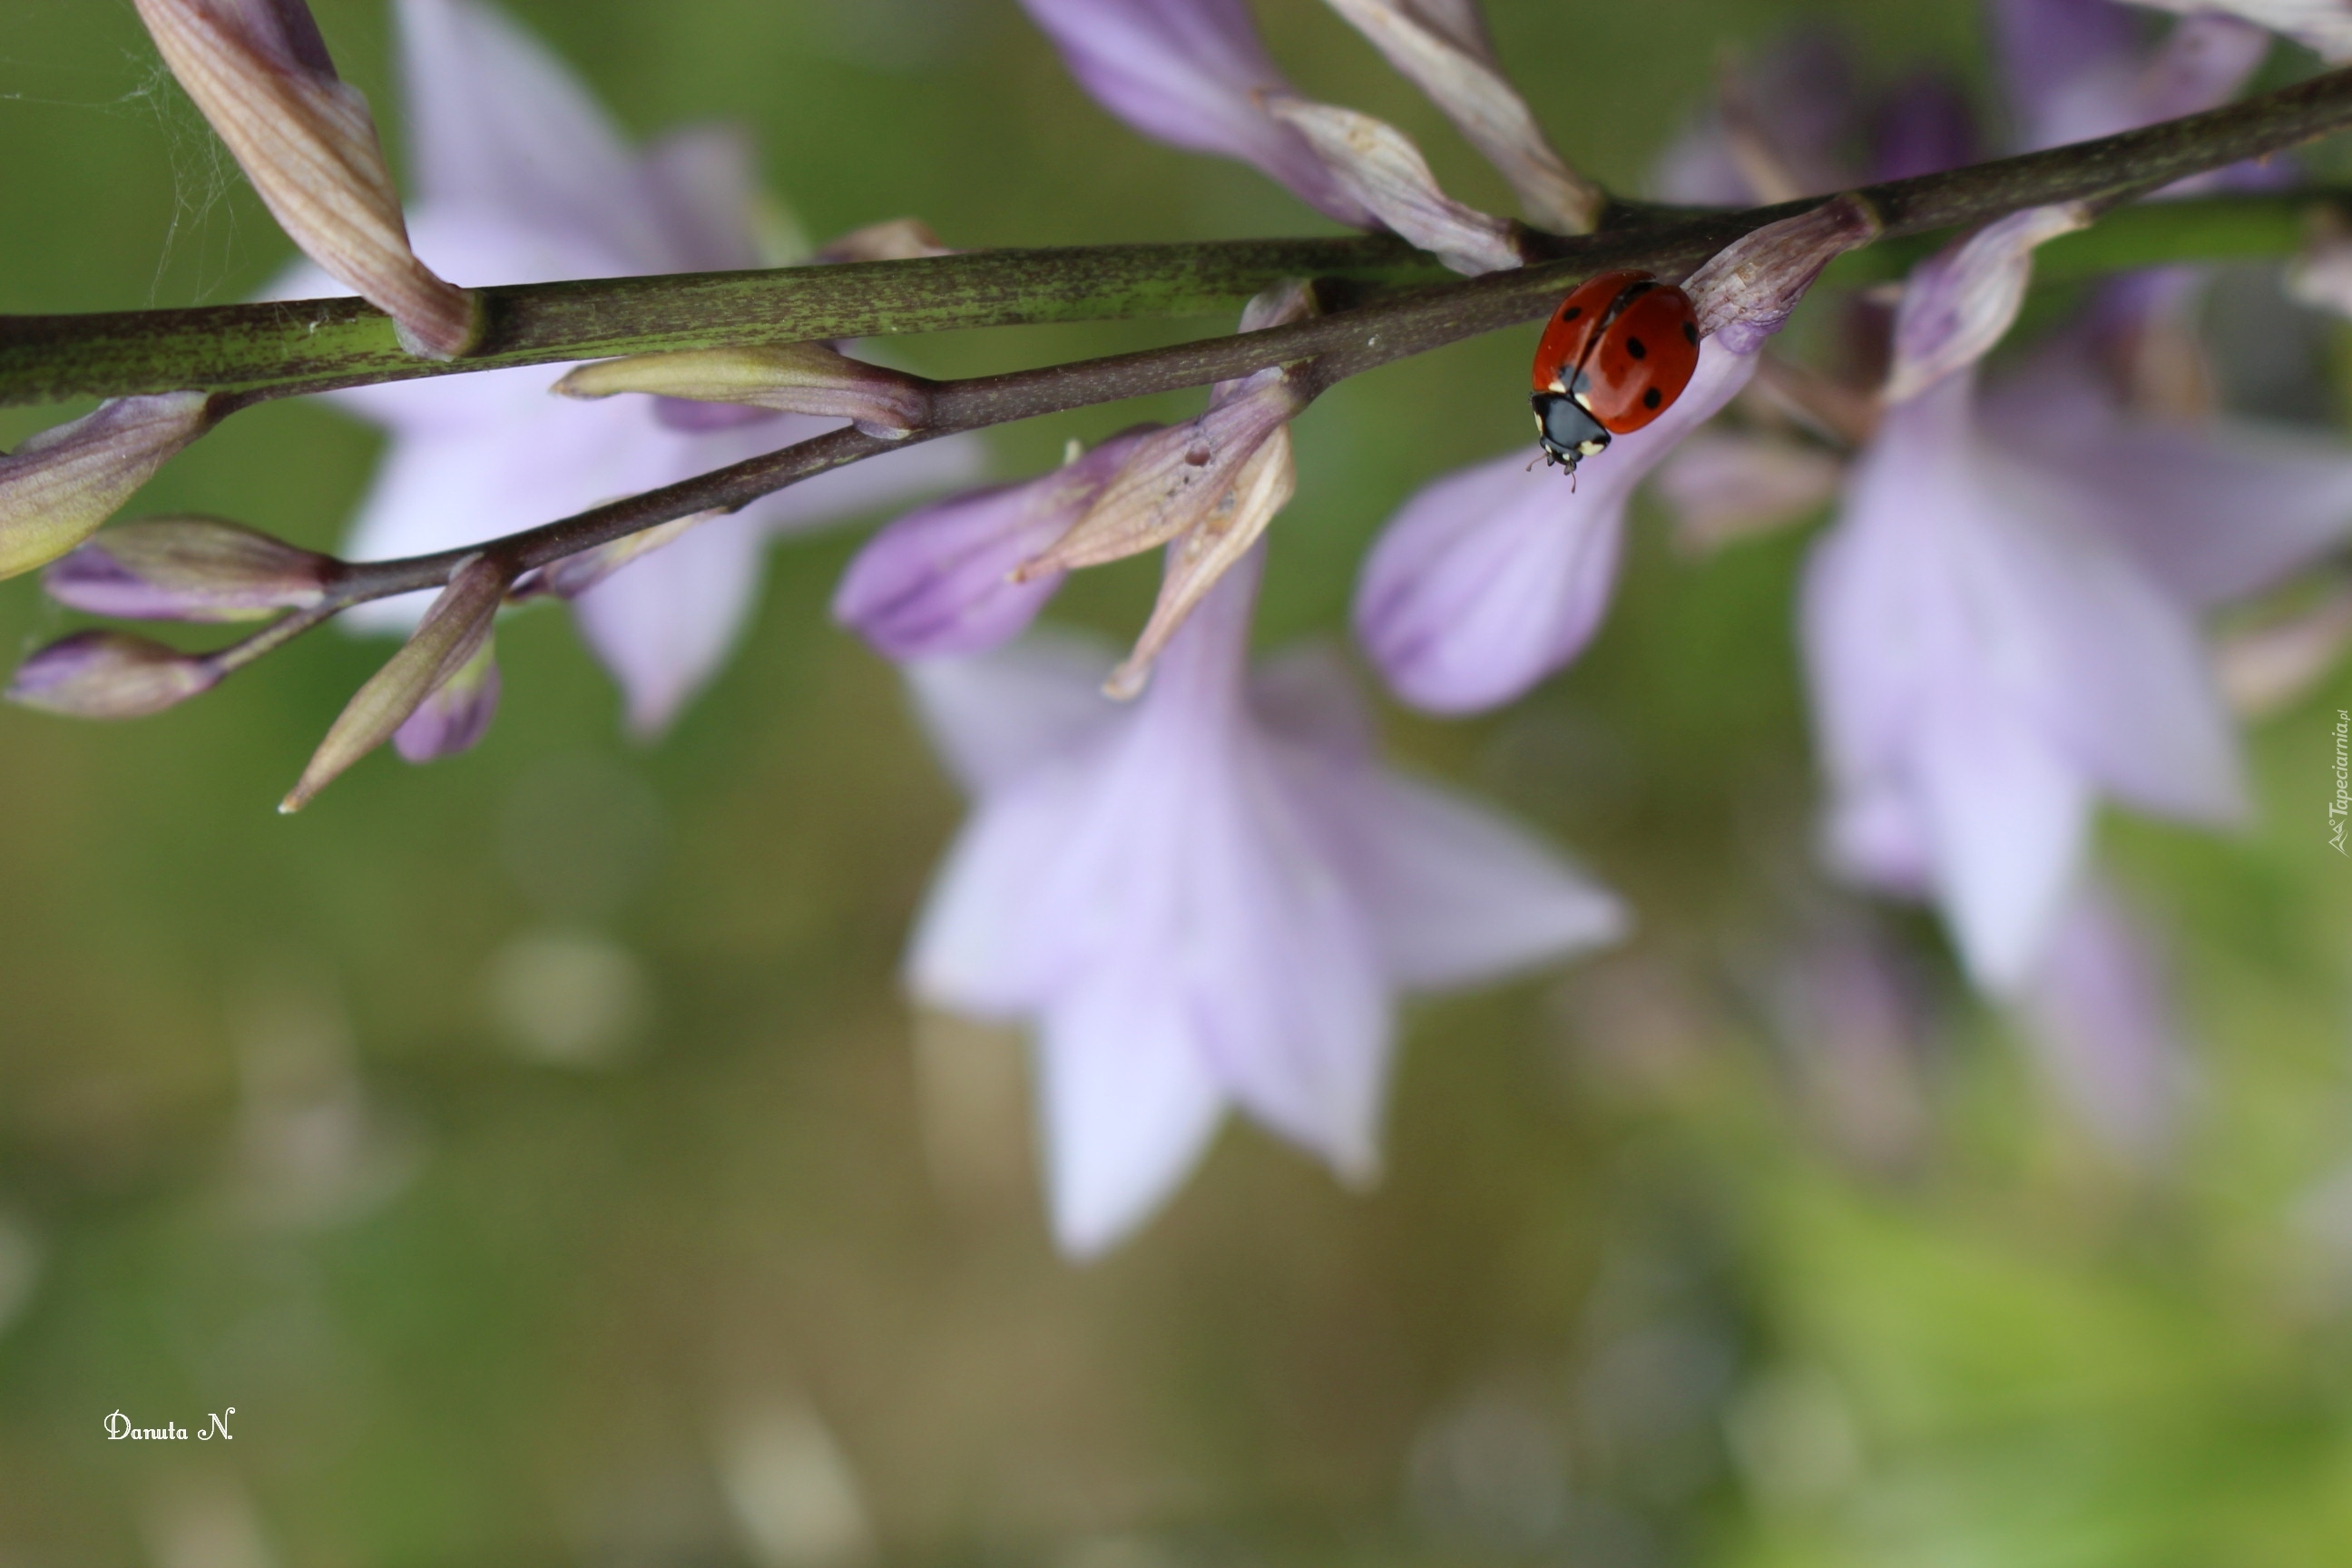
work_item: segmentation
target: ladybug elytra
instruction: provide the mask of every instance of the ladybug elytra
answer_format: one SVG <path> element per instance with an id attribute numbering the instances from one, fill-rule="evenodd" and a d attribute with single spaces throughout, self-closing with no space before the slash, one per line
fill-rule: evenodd
<path id="1" fill-rule="evenodd" d="M 1612 436 L 1631 433 L 1652 422 L 1681 395 L 1697 365 L 1699 337 L 1693 304 L 1682 289 L 1638 270 L 1598 273 L 1572 291 L 1553 314 L 1542 336 L 1533 363 L 1531 401 L 1546 458 L 1573 472 L 1579 461 L 1605 450 Z"/>

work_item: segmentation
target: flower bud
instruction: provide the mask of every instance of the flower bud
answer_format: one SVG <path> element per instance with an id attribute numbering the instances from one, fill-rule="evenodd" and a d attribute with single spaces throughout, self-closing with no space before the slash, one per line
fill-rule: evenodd
<path id="1" fill-rule="evenodd" d="M 1729 245 L 1694 272 L 1683 286 L 1695 309 L 1702 336 L 1716 336 L 1734 353 L 1751 353 L 1780 329 L 1824 268 L 1838 256 L 1874 240 L 1884 228 L 1880 218 L 1862 197 L 1847 193 L 1795 216 L 1759 227 Z"/>
<path id="2" fill-rule="evenodd" d="M 1297 482 L 1289 430 L 1280 426 L 1243 467 L 1234 485 L 1200 523 L 1170 543 L 1162 582 L 1154 610 L 1129 657 L 1113 670 L 1104 688 L 1107 695 L 1122 700 L 1139 695 L 1160 652 L 1217 582 L 1249 552 L 1275 517 L 1295 494 Z"/>
<path id="3" fill-rule="evenodd" d="M 394 731 L 394 747 L 405 761 L 417 765 L 467 751 L 481 740 L 495 714 L 502 685 L 491 639 L 486 637 L 478 652 L 443 685 L 436 690 Z"/>
<path id="4" fill-rule="evenodd" d="M 909 512 L 874 535 L 854 559 L 840 582 L 831 607 L 834 618 L 894 660 L 973 656 L 997 647 L 1022 632 L 1059 586 L 1064 574 L 1051 571 L 1014 582 L 1013 572 L 1064 537 L 1154 427 L 1146 426 L 1114 437 L 1055 471 L 1026 482 L 969 492 Z"/>
<path id="5" fill-rule="evenodd" d="M 1248 462 L 1305 403 L 1280 367 L 1261 370 L 1236 384 L 1238 390 L 1192 421 L 1152 433 L 1138 443 L 1120 470 L 1059 541 L 1017 570 L 1016 580 L 1111 562 L 1162 544 L 1202 522 L 1233 489 Z"/>
<path id="6" fill-rule="evenodd" d="M 278 610 L 319 604 L 340 564 L 332 559 L 232 522 L 192 516 L 145 520 L 106 530 L 46 570 L 42 586 L 52 599 L 85 613 L 134 619 L 226 622 L 263 618 Z"/>
<path id="7" fill-rule="evenodd" d="M 1603 191 L 1569 168 L 1547 140 L 1523 99 L 1502 74 L 1475 0 L 1328 0 L 1328 5 L 1373 43 L 1393 67 L 1423 91 L 1506 178 L 1536 224 L 1561 234 L 1586 234 L 1596 226 L 1607 199 Z"/>
<path id="8" fill-rule="evenodd" d="M 143 637 L 110 631 L 91 630 L 74 634 L 37 652 L 20 666 L 5 695 L 10 701 L 27 707 L 79 718 L 121 719 L 142 717 L 163 710 L 214 686 L 221 675 L 213 662 Z"/>
<path id="9" fill-rule="evenodd" d="M 170 68 L 233 153 L 269 210 L 298 247 L 324 270 L 391 315 L 404 346 L 420 356 L 450 360 L 478 342 L 484 325 L 478 299 L 436 276 L 415 256 L 365 98 L 340 79 L 304 0 L 135 0 L 139 13 Z"/>
<path id="10" fill-rule="evenodd" d="M 0 577 L 15 576 L 54 561 L 83 542 L 173 455 L 202 435 L 214 422 L 207 394 L 185 392 L 111 400 L 80 419 L 41 432 L 0 458 Z"/>
<path id="11" fill-rule="evenodd" d="M 553 390 L 567 396 L 594 399 L 627 393 L 640 393 L 696 402 L 747 405 L 788 413 L 849 419 L 866 434 L 886 439 L 900 439 L 929 422 L 931 384 L 915 376 L 854 360 L 820 342 L 659 353 L 597 362 L 578 367 L 555 384 Z"/>
<path id="12" fill-rule="evenodd" d="M 819 263 L 862 262 L 924 258 L 957 254 L 952 248 L 943 246 L 928 224 L 919 218 L 905 217 L 867 226 L 840 236 L 816 251 L 812 259 Z"/>
<path id="13" fill-rule="evenodd" d="M 1971 365 L 1998 342 L 2015 319 L 2031 279 L 2033 249 L 2048 240 L 2088 226 L 2095 214 L 2086 203 L 2075 202 L 2024 209 L 1990 224 L 1913 269 L 1895 324 L 1894 362 L 1883 396 L 1887 403 L 1906 401 L 1950 374 Z"/>
<path id="14" fill-rule="evenodd" d="M 298 782 L 278 806 L 282 814 L 299 811 L 334 778 L 394 735 L 435 694 L 467 667 L 488 644 L 495 616 L 514 577 L 509 569 L 478 553 L 457 566 L 408 641 L 354 696 L 332 725 Z"/>
<path id="15" fill-rule="evenodd" d="M 1385 226 L 1455 270 L 1471 276 L 1518 267 L 1525 261 L 1509 222 L 1475 210 L 1444 194 L 1417 146 L 1404 133 L 1386 122 L 1351 110 L 1271 93 L 1263 100 L 1267 113 L 1300 132 L 1328 166 L 1340 188 L 1371 212 Z"/>

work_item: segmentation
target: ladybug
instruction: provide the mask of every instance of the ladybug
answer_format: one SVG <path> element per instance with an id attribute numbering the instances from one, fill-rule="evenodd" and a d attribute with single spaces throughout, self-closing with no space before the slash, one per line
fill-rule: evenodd
<path id="1" fill-rule="evenodd" d="M 1540 340 L 1533 363 L 1531 402 L 1547 462 L 1561 464 L 1572 474 L 1580 459 L 1601 453 L 1615 435 L 1630 434 L 1652 422 L 1681 395 L 1696 367 L 1700 342 L 1693 303 L 1683 290 L 1643 271 L 1621 270 L 1596 274 L 1572 291 L 1553 314 Z"/>

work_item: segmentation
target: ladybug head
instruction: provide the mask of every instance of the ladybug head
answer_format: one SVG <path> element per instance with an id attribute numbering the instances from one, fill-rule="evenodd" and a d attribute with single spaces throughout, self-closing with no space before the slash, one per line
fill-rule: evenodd
<path id="1" fill-rule="evenodd" d="M 1549 461 L 1563 465 L 1571 474 L 1582 458 L 1596 456 L 1608 447 L 1612 436 L 1572 395 L 1541 391 L 1530 398 L 1538 430 L 1540 443 Z"/>

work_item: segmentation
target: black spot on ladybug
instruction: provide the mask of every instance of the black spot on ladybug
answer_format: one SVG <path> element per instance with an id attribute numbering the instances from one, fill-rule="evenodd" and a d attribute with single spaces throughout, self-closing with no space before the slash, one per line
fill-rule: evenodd
<path id="1" fill-rule="evenodd" d="M 1564 321 L 1577 320 L 1582 313 L 1580 307 L 1570 306 L 1563 310 L 1559 319 Z"/>
<path id="2" fill-rule="evenodd" d="M 1627 351 L 1633 359 L 1638 360 L 1645 359 L 1648 352 L 1645 344 L 1637 338 L 1628 338 L 1626 344 Z"/>
<path id="3" fill-rule="evenodd" d="M 1660 406 L 1663 401 L 1663 395 L 1660 389 L 1654 386 L 1646 390 L 1643 395 L 1642 401 L 1645 408 L 1655 410 Z"/>
<path id="4" fill-rule="evenodd" d="M 1694 323 L 1684 322 L 1681 329 L 1687 343 L 1696 346 L 1699 341 L 1699 335 Z"/>

